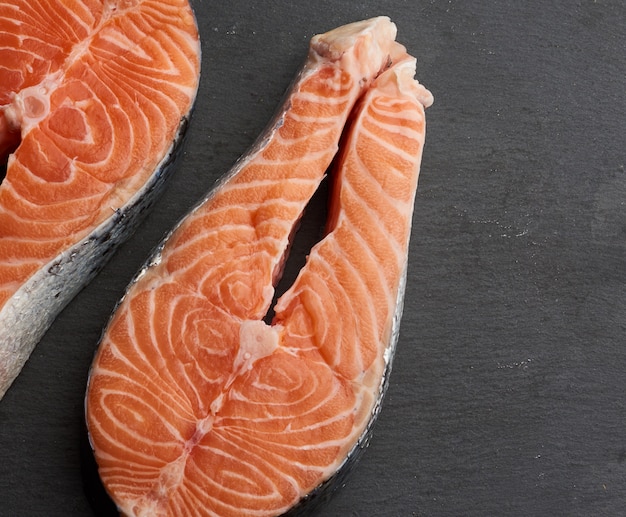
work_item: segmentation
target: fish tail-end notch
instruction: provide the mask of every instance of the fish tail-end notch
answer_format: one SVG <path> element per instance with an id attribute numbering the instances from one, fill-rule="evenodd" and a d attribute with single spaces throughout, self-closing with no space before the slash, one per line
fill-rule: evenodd
<path id="1" fill-rule="evenodd" d="M 358 387 L 354 393 L 362 403 L 355 412 L 354 434 L 363 437 L 380 406 L 393 356 L 402 307 L 413 208 L 425 137 L 424 106 L 432 104 L 432 94 L 415 80 L 415 59 L 406 55 L 395 58 L 396 62 L 376 78 L 355 109 L 332 174 L 334 183 L 329 212 L 328 234 L 312 250 L 294 285 L 277 301 L 275 322 L 285 327 L 285 341 L 301 341 L 303 323 L 307 329 L 308 342 L 301 345 L 304 349 L 316 348 L 336 377 Z"/>

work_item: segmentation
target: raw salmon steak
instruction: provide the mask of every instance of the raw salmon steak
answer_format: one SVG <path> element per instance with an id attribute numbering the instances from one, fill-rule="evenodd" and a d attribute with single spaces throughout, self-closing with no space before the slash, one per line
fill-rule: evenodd
<path id="1" fill-rule="evenodd" d="M 130 285 L 103 334 L 90 373 L 86 397 L 86 421 L 102 483 L 123 515 L 271 516 L 284 514 L 306 505 L 337 476 L 362 446 L 380 405 L 394 349 L 401 310 L 413 205 L 425 133 L 424 107 L 432 103 L 432 95 L 414 79 L 415 61 L 395 39 L 396 27 L 386 16 L 344 26 L 312 39 L 309 56 L 286 97 L 286 103 L 261 138 L 194 210 L 171 232 Z M 315 245 L 293 285 L 277 300 L 271 325 L 265 322 L 295 225 L 337 154 L 327 235 Z"/>
<path id="2" fill-rule="evenodd" d="M 177 154 L 198 89 L 200 48 L 195 18 L 187 0 L 0 0 L 0 168 L 7 170 L 0 177 L 0 399 L 16 377 L 35 346 L 59 312 L 102 266 L 116 245 L 128 237 L 160 192 Z"/>

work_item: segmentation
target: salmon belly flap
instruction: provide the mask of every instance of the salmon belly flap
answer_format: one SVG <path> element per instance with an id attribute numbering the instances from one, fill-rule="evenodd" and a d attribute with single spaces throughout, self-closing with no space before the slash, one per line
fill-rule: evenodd
<path id="1" fill-rule="evenodd" d="M 284 106 L 257 144 L 177 226 L 131 284 L 104 333 L 90 372 L 86 396 L 86 421 L 102 483 L 123 515 L 281 515 L 289 510 L 338 471 L 367 428 L 379 401 L 405 271 L 414 197 L 425 134 L 424 107 L 432 102 L 431 94 L 414 80 L 415 62 L 395 40 L 396 26 L 385 16 L 344 26 L 313 38 L 307 60 L 288 93 Z M 334 159 L 335 186 L 328 234 L 315 246 L 291 288 L 277 300 L 272 324 L 265 322 L 294 228 Z"/>
<path id="2" fill-rule="evenodd" d="M 64 304 L 89 280 L 112 246 L 127 237 L 141 210 L 130 210 L 155 196 L 172 154 L 183 133 L 197 93 L 200 67 L 200 44 L 194 15 L 187 0 L 40 0 L 0 1 L 0 160 L 7 168 L 0 184 L 0 397 L 16 377 L 34 346 Z"/>

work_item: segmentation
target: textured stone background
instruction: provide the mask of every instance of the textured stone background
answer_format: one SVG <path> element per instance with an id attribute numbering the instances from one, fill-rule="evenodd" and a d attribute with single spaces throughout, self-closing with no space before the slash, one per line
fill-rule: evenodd
<path id="1" fill-rule="evenodd" d="M 398 24 L 399 38 L 418 59 L 418 77 L 435 95 L 435 105 L 427 111 L 428 131 L 414 221 L 404 318 L 389 391 L 368 450 L 346 483 L 320 516 L 433 516 L 620 515 L 626 505 L 626 217 L 623 204 L 626 199 L 626 4 L 619 1 L 357 1 L 265 2 L 193 0 L 203 40 L 202 84 L 184 155 L 166 193 L 131 241 L 122 247 L 100 275 L 61 313 L 0 405 L 0 516 L 88 516 L 97 514 L 85 490 L 83 396 L 88 370 L 101 330 L 128 282 L 163 235 L 229 168 L 261 132 L 307 52 L 309 37 L 345 23 L 385 13 Z M 316 232 L 316 214 L 304 234 Z"/>

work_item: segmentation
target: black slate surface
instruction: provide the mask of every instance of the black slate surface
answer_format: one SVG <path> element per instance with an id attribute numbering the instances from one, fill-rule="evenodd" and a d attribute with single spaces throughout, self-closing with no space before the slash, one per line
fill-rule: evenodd
<path id="1" fill-rule="evenodd" d="M 259 2 L 194 0 L 203 43 L 202 84 L 183 159 L 163 198 L 129 243 L 123 246 L 101 274 L 67 307 L 38 346 L 24 370 L 0 404 L 0 516 L 95 516 L 85 491 L 81 457 L 83 396 L 89 362 L 109 313 L 152 247 L 253 141 L 265 126 L 305 55 L 309 37 L 344 23 L 385 13 L 398 24 L 399 38 L 418 59 L 418 77 L 435 95 L 435 105 L 427 111 L 428 132 L 414 222 L 405 313 L 389 391 L 369 448 L 345 485 L 319 516 L 623 515 L 626 504 L 626 358 L 624 350 L 626 303 L 626 170 L 626 5 L 619 1 L 373 1 Z"/>

